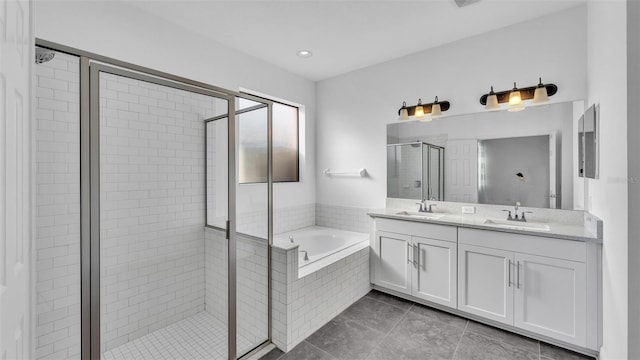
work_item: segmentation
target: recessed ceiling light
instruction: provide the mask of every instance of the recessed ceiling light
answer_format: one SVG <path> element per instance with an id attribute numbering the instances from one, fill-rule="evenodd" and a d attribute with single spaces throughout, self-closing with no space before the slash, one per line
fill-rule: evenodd
<path id="1" fill-rule="evenodd" d="M 303 58 L 308 58 L 312 56 L 312 52 L 308 50 L 300 50 L 297 52 L 297 56 Z"/>

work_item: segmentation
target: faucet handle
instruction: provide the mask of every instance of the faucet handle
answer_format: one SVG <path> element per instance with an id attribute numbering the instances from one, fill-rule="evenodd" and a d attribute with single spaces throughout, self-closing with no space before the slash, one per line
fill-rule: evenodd
<path id="1" fill-rule="evenodd" d="M 428 212 L 432 212 L 432 207 L 437 207 L 437 205 L 435 204 L 429 204 L 428 210 L 426 209 L 424 209 L 428 211 Z"/>
<path id="2" fill-rule="evenodd" d="M 527 221 L 525 217 L 526 212 L 527 213 L 531 214 L 534 212 L 530 211 L 523 211 L 522 214 L 521 220 L 525 222 Z"/>
<path id="3" fill-rule="evenodd" d="M 506 212 L 508 212 L 508 218 L 506 219 L 511 220 L 513 219 L 511 214 L 511 210 L 503 210 L 505 209 L 501 210 L 501 211 Z"/>
<path id="4" fill-rule="evenodd" d="M 423 202 L 416 202 L 416 204 L 418 204 L 420 206 L 418 211 L 420 212 L 424 212 L 425 211 L 423 207 Z"/>

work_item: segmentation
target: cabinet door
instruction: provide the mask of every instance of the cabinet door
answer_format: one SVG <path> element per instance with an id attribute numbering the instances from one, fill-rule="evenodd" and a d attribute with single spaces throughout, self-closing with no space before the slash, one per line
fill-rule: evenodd
<path id="1" fill-rule="evenodd" d="M 513 252 L 499 250 L 468 245 L 458 245 L 458 309 L 463 311 L 506 324 L 513 325 L 513 288 L 512 279 Z"/>
<path id="2" fill-rule="evenodd" d="M 377 237 L 377 246 L 378 254 L 376 270 L 376 285 L 382 286 L 402 293 L 411 294 L 411 273 L 413 266 L 413 250 L 411 245 L 410 236 L 383 232 L 378 232 Z"/>
<path id="3" fill-rule="evenodd" d="M 584 263 L 532 255 L 516 253 L 515 258 L 516 264 L 514 282 L 516 286 L 515 295 L 515 326 L 550 337 L 580 346 L 586 346 L 586 272 Z"/>
<path id="4" fill-rule="evenodd" d="M 413 280 L 412 295 L 419 298 L 455 308 L 457 303 L 456 294 L 457 294 L 456 281 L 456 265 L 457 261 L 456 250 L 456 243 L 418 237 L 412 237 L 413 246 L 416 252 L 415 256 L 416 262 L 414 265 L 415 271 L 413 275 Z"/>

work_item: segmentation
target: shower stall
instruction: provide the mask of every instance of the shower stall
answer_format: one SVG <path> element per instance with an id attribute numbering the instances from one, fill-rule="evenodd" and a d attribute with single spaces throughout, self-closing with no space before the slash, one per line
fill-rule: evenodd
<path id="1" fill-rule="evenodd" d="M 37 167 L 37 271 L 37 357 L 125 359 L 182 358 L 237 359 L 271 342 L 270 282 L 271 244 L 273 237 L 272 102 L 39 40 L 35 72 Z M 240 186 L 239 178 L 254 167 L 260 167 L 264 176 L 260 181 Z M 251 130 L 249 147 L 240 146 L 239 132 Z M 252 166 L 248 168 L 240 158 L 251 152 Z"/>
<path id="2" fill-rule="evenodd" d="M 421 141 L 407 143 L 387 144 L 387 197 L 423 200 L 444 200 L 444 147 L 431 144 Z"/>

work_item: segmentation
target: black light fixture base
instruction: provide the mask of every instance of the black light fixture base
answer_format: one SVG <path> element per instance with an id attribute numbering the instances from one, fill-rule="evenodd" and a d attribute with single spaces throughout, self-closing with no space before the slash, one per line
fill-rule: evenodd
<path id="1" fill-rule="evenodd" d="M 516 89 L 520 92 L 522 101 L 533 99 L 535 91 L 538 86 L 531 86 L 533 87 L 520 88 Z M 509 103 L 509 94 L 514 90 L 512 89 L 499 92 L 494 92 L 497 97 L 498 103 Z M 557 93 L 558 87 L 554 84 L 544 84 L 547 91 L 548 96 L 552 96 Z M 486 105 L 487 99 L 490 94 L 486 93 L 480 98 L 480 102 L 483 106 Z"/>

